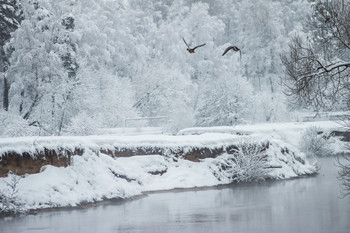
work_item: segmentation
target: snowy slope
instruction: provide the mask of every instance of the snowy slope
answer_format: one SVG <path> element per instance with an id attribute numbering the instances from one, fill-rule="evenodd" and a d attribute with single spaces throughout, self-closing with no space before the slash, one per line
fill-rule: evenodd
<path id="1" fill-rule="evenodd" d="M 123 158 L 113 158 L 107 155 L 93 150 L 101 147 L 122 146 L 136 147 L 153 145 L 176 148 L 191 147 L 204 147 L 213 148 L 219 145 L 229 145 L 234 141 L 260 143 L 269 141 L 269 147 L 265 152 L 268 157 L 268 164 L 279 168 L 268 169 L 266 178 L 281 179 L 316 173 L 316 168 L 306 160 L 305 155 L 291 145 L 280 140 L 265 136 L 239 136 L 230 134 L 214 133 L 208 133 L 200 135 L 170 136 L 162 135 L 116 136 L 62 137 L 23 138 L 5 139 L 0 141 L 0 150 L 4 151 L 10 148 L 17 151 L 23 151 L 35 148 L 39 145 L 53 148 L 58 146 L 73 147 L 78 146 L 87 148 L 82 156 L 72 156 L 71 166 L 65 167 L 44 166 L 40 173 L 22 176 L 16 188 L 18 192 L 15 196 L 15 203 L 22 203 L 23 210 L 77 205 L 112 198 L 126 198 L 141 194 L 148 191 L 209 186 L 232 183 L 233 179 L 225 170 L 221 169 L 222 162 L 233 155 L 223 154 L 215 158 L 209 158 L 196 162 L 180 159 L 175 159 L 170 153 L 168 156 L 154 155 Z M 0 189 L 4 196 L 10 195 L 11 189 L 8 184 L 11 180 L 12 175 L 5 178 L 0 178 Z M 0 209 L 5 207 L 1 203 Z"/>

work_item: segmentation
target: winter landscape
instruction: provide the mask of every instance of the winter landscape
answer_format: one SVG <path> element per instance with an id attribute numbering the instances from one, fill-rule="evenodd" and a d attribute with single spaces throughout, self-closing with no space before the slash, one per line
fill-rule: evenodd
<path id="1" fill-rule="evenodd" d="M 0 232 L 274 232 L 347 232 L 350 228 L 350 122 L 350 0 L 300 0 L 296 1 L 258 0 L 178 0 L 5 0 L 0 3 Z"/>

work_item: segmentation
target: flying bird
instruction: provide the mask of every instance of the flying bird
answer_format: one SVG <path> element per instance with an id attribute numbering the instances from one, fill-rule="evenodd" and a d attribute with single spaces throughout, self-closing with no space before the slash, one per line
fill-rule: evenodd
<path id="1" fill-rule="evenodd" d="M 242 56 L 241 51 L 238 47 L 234 46 L 229 46 L 229 48 L 228 46 L 222 55 L 223 56 L 229 51 L 232 49 L 233 51 L 238 52 L 239 50 L 240 56 L 240 60 Z"/>
<path id="2" fill-rule="evenodd" d="M 188 44 L 187 43 L 183 37 L 183 40 L 187 47 L 187 51 L 190 53 L 195 53 L 195 49 L 196 49 L 205 45 L 207 44 L 205 43 L 201 45 L 195 46 L 194 48 L 190 48 Z"/>

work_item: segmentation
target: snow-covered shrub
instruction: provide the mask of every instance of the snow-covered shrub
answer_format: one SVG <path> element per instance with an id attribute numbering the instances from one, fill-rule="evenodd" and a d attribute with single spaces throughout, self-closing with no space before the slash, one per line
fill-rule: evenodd
<path id="1" fill-rule="evenodd" d="M 322 133 L 322 129 L 318 127 L 313 126 L 307 129 L 306 129 L 304 133 L 303 133 L 299 143 L 300 149 L 301 151 L 305 153 L 307 157 L 311 158 L 325 156 L 333 154 L 333 152 L 330 148 L 331 142 L 329 138 L 328 140 L 328 137 Z"/>
<path id="2" fill-rule="evenodd" d="M 30 126 L 30 123 L 22 118 L 21 116 L 17 115 L 11 114 L 5 111 L 0 111 L 0 136 L 11 137 L 29 136 L 34 135 L 40 135 L 40 127 Z"/>
<path id="3" fill-rule="evenodd" d="M 193 126 L 194 122 L 194 116 L 193 109 L 191 105 L 191 97 L 194 87 L 191 85 L 190 76 L 182 73 L 164 64 L 160 63 L 155 67 L 151 67 L 147 69 L 139 76 L 135 76 L 136 98 L 137 100 L 134 106 L 141 113 L 143 117 L 168 116 L 169 120 L 165 129 L 168 132 L 175 133 L 180 129 L 187 127 Z M 149 126 L 153 126 L 151 123 Z"/>
<path id="4" fill-rule="evenodd" d="M 124 127 L 124 120 L 128 118 L 134 118 L 139 117 L 137 110 L 133 106 L 135 103 L 133 87 L 131 82 L 127 79 L 119 77 L 120 76 L 110 74 L 107 70 L 102 70 L 96 71 L 88 69 L 83 71 L 84 77 L 81 88 L 79 90 L 79 98 L 82 98 L 81 106 L 79 106 L 80 112 L 85 112 L 97 122 L 101 126 L 107 128 Z"/>
<path id="5" fill-rule="evenodd" d="M 233 152 L 233 154 L 225 154 L 219 157 L 216 164 L 219 170 L 215 172 L 215 175 L 219 180 L 228 178 L 230 182 L 244 182 L 261 181 L 265 179 L 269 171 L 268 167 L 269 167 L 268 163 L 269 161 L 267 156 L 264 152 L 266 148 L 264 144 L 258 144 L 251 142 L 241 142 Z"/>
<path id="6" fill-rule="evenodd" d="M 70 124 L 67 125 L 63 130 L 63 134 L 68 135 L 79 135 L 81 136 L 94 134 L 97 130 L 98 126 L 95 120 L 85 112 L 82 112 L 77 115 L 71 119 Z"/>
<path id="7" fill-rule="evenodd" d="M 246 122 L 252 119 L 254 103 L 253 86 L 243 77 L 236 77 L 224 76 L 220 78 L 217 78 L 216 82 L 206 86 L 198 105 L 196 120 L 196 126 L 230 126 Z"/>
<path id="8" fill-rule="evenodd" d="M 8 180 L 4 180 L 4 184 L 2 186 L 0 185 L 1 189 L 0 190 L 0 214 L 16 214 L 25 212 L 24 204 L 19 200 L 17 196 L 18 192 L 18 188 L 17 186 L 21 178 L 21 177 L 16 175 L 12 173 L 9 173 Z"/>
<path id="9" fill-rule="evenodd" d="M 336 157 L 336 165 L 341 169 L 338 171 L 338 175 L 337 177 L 340 182 L 340 184 L 342 189 L 341 194 L 342 192 L 343 197 L 350 195 L 350 156 L 348 155 L 343 154 L 341 157 L 340 155 Z M 345 130 L 346 128 L 346 131 L 350 132 L 350 117 L 347 117 L 347 118 L 343 120 L 342 125 Z M 346 151 L 350 151 L 350 143 L 348 142 L 347 142 L 343 149 Z"/>

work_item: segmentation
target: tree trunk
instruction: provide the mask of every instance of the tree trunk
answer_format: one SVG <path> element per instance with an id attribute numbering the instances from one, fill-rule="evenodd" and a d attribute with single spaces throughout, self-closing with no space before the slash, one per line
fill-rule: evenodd
<path id="1" fill-rule="evenodd" d="M 37 93 L 30 107 L 29 106 L 29 110 L 25 113 L 27 114 L 24 114 L 23 119 L 28 120 L 30 116 L 31 112 L 32 114 L 33 109 L 38 103 L 39 96 Z"/>
<path id="2" fill-rule="evenodd" d="M 9 86 L 7 80 L 7 79 L 4 75 L 4 81 L 3 96 L 3 107 L 5 111 L 8 111 L 9 103 Z"/>
<path id="3" fill-rule="evenodd" d="M 2 93 L 2 95 L 0 98 L 1 101 L 2 99 L 2 105 L 3 109 L 7 111 L 8 109 L 8 99 L 9 87 L 7 79 L 5 76 L 6 66 L 5 56 L 3 46 L 4 46 L 1 42 L 0 47 L 0 79 L 2 83 L 1 84 L 3 85 L 0 85 L 0 93 Z M 2 79 L 4 79 L 3 83 L 2 80 Z"/>
<path id="4" fill-rule="evenodd" d="M 5 64 L 5 58 L 4 47 L 3 43 L 0 43 L 0 83 L 0 93 L 2 93 L 2 95 L 0 97 L 0 101 L 2 101 L 2 106 L 7 112 L 8 108 L 8 85 L 7 80 L 5 76 L 6 67 Z M 4 79 L 4 81 L 1 80 Z"/>

